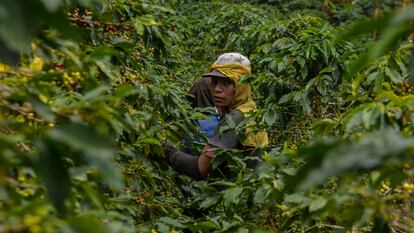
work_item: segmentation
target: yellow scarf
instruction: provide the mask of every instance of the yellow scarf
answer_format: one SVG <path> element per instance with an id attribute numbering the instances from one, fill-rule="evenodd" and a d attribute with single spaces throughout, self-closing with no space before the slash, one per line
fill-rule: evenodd
<path id="1" fill-rule="evenodd" d="M 222 74 L 226 76 L 236 83 L 236 91 L 235 96 L 230 107 L 232 109 L 236 109 L 240 111 L 245 115 L 250 115 L 248 114 L 257 110 L 256 104 L 252 97 L 251 88 L 249 84 L 245 84 L 239 85 L 239 81 L 242 76 L 246 75 L 251 74 L 251 70 L 249 66 L 245 66 L 238 64 L 214 64 L 209 68 L 209 72 L 214 69 L 218 71 Z M 268 139 L 267 135 L 265 131 L 253 132 L 253 126 L 257 123 L 253 121 L 246 124 L 246 139 L 242 143 L 243 146 L 252 147 L 257 147 L 261 148 L 268 145 Z"/>

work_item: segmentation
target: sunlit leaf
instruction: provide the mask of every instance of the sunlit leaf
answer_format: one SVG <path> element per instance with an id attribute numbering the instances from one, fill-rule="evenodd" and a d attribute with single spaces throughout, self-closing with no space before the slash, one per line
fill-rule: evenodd
<path id="1" fill-rule="evenodd" d="M 319 198 L 315 200 L 312 200 L 309 206 L 309 212 L 314 212 L 322 208 L 327 204 L 327 200 L 323 198 Z"/>

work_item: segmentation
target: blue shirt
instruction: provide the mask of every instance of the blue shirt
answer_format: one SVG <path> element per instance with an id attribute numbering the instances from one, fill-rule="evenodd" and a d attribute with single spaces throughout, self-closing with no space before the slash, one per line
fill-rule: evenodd
<path id="1" fill-rule="evenodd" d="M 212 115 L 208 115 L 209 119 L 203 120 L 198 120 L 198 123 L 200 132 L 208 138 L 210 138 L 214 136 L 215 130 L 219 122 L 218 116 L 215 114 L 210 114 Z M 192 151 L 190 146 L 189 143 L 190 143 L 188 138 L 185 138 L 184 141 L 184 149 L 185 153 L 192 155 Z M 196 142 L 200 142 L 201 140 L 200 138 L 196 138 Z"/>

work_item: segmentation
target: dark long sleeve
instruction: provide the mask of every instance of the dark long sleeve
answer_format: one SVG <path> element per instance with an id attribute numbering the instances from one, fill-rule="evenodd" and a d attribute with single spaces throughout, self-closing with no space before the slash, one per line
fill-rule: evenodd
<path id="1" fill-rule="evenodd" d="M 198 155 L 197 157 L 189 155 L 168 144 L 163 144 L 164 149 L 164 153 L 165 153 L 169 163 L 170 163 L 174 170 L 175 170 L 180 173 L 188 176 L 196 180 L 202 180 L 203 178 L 200 173 L 198 166 Z"/>

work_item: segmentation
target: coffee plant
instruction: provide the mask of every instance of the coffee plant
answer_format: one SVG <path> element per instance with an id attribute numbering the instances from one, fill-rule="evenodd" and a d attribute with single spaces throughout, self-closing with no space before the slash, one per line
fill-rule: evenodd
<path id="1" fill-rule="evenodd" d="M 0 8 L 0 232 L 65 232 L 69 233 L 172 232 L 412 232 L 414 228 L 413 196 L 414 192 L 414 92 L 413 31 L 414 10 L 409 1 L 325 1 L 321 0 L 267 1 L 107 0 L 54 0 L 2 0 Z M 270 144 L 262 150 L 260 166 L 254 170 L 245 165 L 250 161 L 238 150 L 219 150 L 211 165 L 215 168 L 225 161 L 232 175 L 195 181 L 174 171 L 166 162 L 160 141 L 167 140 L 181 148 L 184 138 L 198 138 L 196 120 L 205 118 L 201 110 L 192 108 L 187 100 L 189 87 L 202 75 L 222 52 L 241 52 L 250 58 L 253 74 L 242 78 L 242 82 L 251 84 L 259 110 L 235 127 L 241 129 L 252 118 L 258 123 L 253 128 L 268 131 Z"/>

